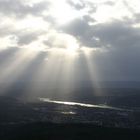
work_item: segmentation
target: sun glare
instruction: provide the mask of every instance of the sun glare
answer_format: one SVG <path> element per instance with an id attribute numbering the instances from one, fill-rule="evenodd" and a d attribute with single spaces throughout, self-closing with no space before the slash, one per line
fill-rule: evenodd
<path id="1" fill-rule="evenodd" d="M 57 23 L 61 25 L 64 24 L 68 23 L 69 22 L 77 17 L 81 16 L 80 15 L 80 13 L 72 8 L 66 1 L 67 0 L 63 0 L 59 1 L 52 2 L 53 4 L 52 3 L 52 8 L 50 10 L 50 15 L 56 19 Z"/>

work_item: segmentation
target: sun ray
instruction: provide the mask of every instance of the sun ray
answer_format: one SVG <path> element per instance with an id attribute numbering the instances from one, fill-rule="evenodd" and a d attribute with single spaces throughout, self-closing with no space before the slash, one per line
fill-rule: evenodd
<path id="1" fill-rule="evenodd" d="M 95 95 L 99 96 L 102 95 L 102 92 L 99 81 L 99 77 L 97 65 L 95 64 L 93 58 L 92 53 L 95 53 L 93 51 L 86 49 L 84 49 L 83 52 L 84 57 L 86 62 L 89 74 L 91 83 L 92 83 L 92 87 L 94 91 Z"/>
<path id="2" fill-rule="evenodd" d="M 73 74 L 74 76 L 74 70 L 73 72 L 75 60 L 77 56 L 75 55 L 69 55 L 64 51 L 59 52 L 59 51 L 54 52 L 53 50 L 53 52 L 49 52 L 47 56 L 46 57 L 48 58 L 44 58 L 40 64 L 38 68 L 38 69 L 33 77 L 32 82 L 29 89 L 28 93 L 34 93 L 34 96 L 46 96 L 46 97 L 56 95 L 54 96 L 65 97 L 67 98 L 71 95 L 67 94 L 74 88 L 74 79 Z M 29 95 L 27 96 L 31 96 L 33 95 Z M 66 95 L 64 96 L 61 95 Z M 57 95 L 56 93 L 57 91 Z M 66 92 L 67 91 L 69 92 Z M 36 92 L 36 95 L 35 94 Z"/>
<path id="3" fill-rule="evenodd" d="M 6 93 L 15 82 L 17 82 L 18 77 L 22 75 L 26 69 L 31 63 L 36 56 L 37 56 L 38 52 L 31 51 L 30 49 L 19 49 L 14 55 L 12 58 L 12 60 L 10 61 L 5 62 L 3 69 L 1 71 L 0 84 L 6 83 L 4 89 L 3 87 L 3 92 Z"/>

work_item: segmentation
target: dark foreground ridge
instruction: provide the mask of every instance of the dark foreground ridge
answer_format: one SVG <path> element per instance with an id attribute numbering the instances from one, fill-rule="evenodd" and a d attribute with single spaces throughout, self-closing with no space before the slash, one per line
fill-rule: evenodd
<path id="1" fill-rule="evenodd" d="M 47 123 L 43 123 L 37 122 L 39 123 L 33 123 L 18 125 L 1 126 L 0 129 L 0 139 L 3 140 L 135 140 L 140 139 L 140 130 L 128 129 L 112 128 L 108 128 L 96 126 L 89 124 L 59 124 Z"/>

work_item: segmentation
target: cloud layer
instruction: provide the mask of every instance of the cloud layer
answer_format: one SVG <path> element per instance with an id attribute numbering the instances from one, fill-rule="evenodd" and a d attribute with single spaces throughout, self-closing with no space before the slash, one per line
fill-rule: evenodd
<path id="1" fill-rule="evenodd" d="M 140 23 L 139 25 L 140 17 L 139 0 L 130 1 L 128 0 L 100 0 L 102 1 L 94 0 L 61 0 L 56 2 L 55 0 L 31 0 L 30 2 L 26 0 L 0 0 L 0 21 L 1 19 L 0 28 L 0 56 L 1 60 L 0 63 L 3 63 L 2 60 L 6 60 L 15 51 L 19 51 L 26 49 L 33 50 L 36 52 L 46 54 L 46 57 L 42 57 L 42 61 L 46 60 L 49 52 L 56 53 L 57 54 L 59 50 L 65 50 L 70 53 L 75 52 L 78 54 L 77 61 L 78 65 L 76 68 L 79 73 L 83 73 L 80 75 L 86 75 L 87 70 L 84 59 L 86 59 L 85 54 L 90 51 L 90 59 L 87 61 L 91 61 L 90 63 L 95 66 L 100 76 L 99 76 L 98 80 L 140 80 L 140 74 L 139 76 L 140 66 L 139 62 L 140 56 Z M 82 77 L 85 79 L 85 76 Z"/>

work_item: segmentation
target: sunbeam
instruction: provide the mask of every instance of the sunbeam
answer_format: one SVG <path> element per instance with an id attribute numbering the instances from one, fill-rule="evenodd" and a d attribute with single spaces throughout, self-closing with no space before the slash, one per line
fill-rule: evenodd
<path id="1" fill-rule="evenodd" d="M 90 80 L 92 83 L 92 85 L 95 95 L 99 95 L 98 96 L 102 95 L 102 93 L 99 81 L 99 77 L 98 70 L 97 66 L 94 61 L 96 61 L 94 59 L 94 55 L 93 57 L 94 53 L 93 55 L 91 54 L 95 52 L 93 51 L 95 51 L 96 54 L 96 51 L 94 50 L 90 49 L 83 49 L 82 51 L 87 65 L 88 73 L 89 71 Z"/>
<path id="2" fill-rule="evenodd" d="M 1 71 L 0 83 L 5 83 L 5 89 L 3 86 L 3 91 L 5 94 L 7 90 L 9 90 L 13 83 L 18 82 L 18 77 L 19 77 L 23 74 L 24 74 L 25 71 L 28 66 L 30 66 L 31 62 L 34 60 L 38 53 L 36 50 L 35 52 L 29 49 L 19 49 L 14 55 L 11 60 L 7 61 L 3 64 L 3 67 Z"/>
<path id="3" fill-rule="evenodd" d="M 33 77 L 28 93 L 34 93 L 34 97 L 35 96 L 41 96 L 41 94 L 46 97 L 55 94 L 55 96 L 61 96 L 65 95 L 66 99 L 67 97 L 72 95 L 67 94 L 70 93 L 74 88 L 74 65 L 75 61 L 78 56 L 76 55 L 66 54 L 70 52 L 64 51 L 57 50 L 59 51 L 53 51 L 49 52 L 46 56 L 46 59 L 44 56 L 44 58 L 39 65 L 37 70 Z M 35 95 L 35 92 L 36 93 L 38 94 Z M 33 95 L 29 95 L 27 96 L 31 96 Z"/>

